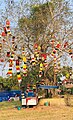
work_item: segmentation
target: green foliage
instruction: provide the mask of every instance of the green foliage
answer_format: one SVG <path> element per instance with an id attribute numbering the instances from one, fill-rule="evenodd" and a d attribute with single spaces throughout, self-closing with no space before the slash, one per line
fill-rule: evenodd
<path id="1" fill-rule="evenodd" d="M 28 71 L 28 75 L 26 76 L 22 76 L 22 81 L 21 86 L 24 86 L 26 89 L 27 84 L 34 84 L 32 85 L 37 84 L 35 83 L 39 81 L 38 73 L 39 74 L 38 66 L 34 66 L 36 67 L 32 67 L 32 69 Z"/>
<path id="2" fill-rule="evenodd" d="M 7 77 L 9 78 L 2 78 L 1 76 L 0 80 L 0 84 L 1 82 L 3 84 L 3 88 L 1 89 L 7 90 L 16 89 L 20 89 L 18 87 L 18 83 L 16 75 L 12 75 L 14 76 L 11 78 Z"/>

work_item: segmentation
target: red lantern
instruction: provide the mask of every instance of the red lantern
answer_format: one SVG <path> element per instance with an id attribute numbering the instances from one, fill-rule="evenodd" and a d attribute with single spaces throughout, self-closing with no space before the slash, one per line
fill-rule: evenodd
<path id="1" fill-rule="evenodd" d="M 3 37 L 7 35 L 6 34 L 5 32 L 2 32 L 2 35 Z"/>
<path id="2" fill-rule="evenodd" d="M 47 57 L 47 54 L 45 53 L 40 55 L 42 56 L 40 57 L 43 57 L 44 61 Z"/>
<path id="3" fill-rule="evenodd" d="M 65 42 L 64 47 L 65 49 L 68 45 L 68 42 Z"/>
<path id="4" fill-rule="evenodd" d="M 49 43 L 54 44 L 55 40 L 51 40 L 51 42 Z"/>
<path id="5" fill-rule="evenodd" d="M 37 48 L 38 46 L 38 44 L 36 42 L 34 45 L 34 48 Z"/>
<path id="6" fill-rule="evenodd" d="M 58 49 L 62 46 L 58 43 L 56 46 L 57 49 L 58 47 Z"/>
<path id="7" fill-rule="evenodd" d="M 10 21 L 8 20 L 6 20 L 6 26 L 10 26 Z"/>
<path id="8" fill-rule="evenodd" d="M 16 60 L 16 65 L 19 65 L 19 60 Z"/>
<path id="9" fill-rule="evenodd" d="M 7 52 L 7 57 L 10 57 L 10 52 Z"/>
<path id="10" fill-rule="evenodd" d="M 5 33 L 6 35 L 7 33 L 6 27 L 3 28 Z"/>
<path id="11" fill-rule="evenodd" d="M 56 54 L 56 50 L 53 50 L 53 53 Z"/>
<path id="12" fill-rule="evenodd" d="M 0 58 L 0 62 L 4 62 L 4 59 Z"/>

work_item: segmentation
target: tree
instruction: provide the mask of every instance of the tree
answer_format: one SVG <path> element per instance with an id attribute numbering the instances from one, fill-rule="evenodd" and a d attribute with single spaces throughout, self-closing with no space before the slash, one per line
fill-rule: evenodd
<path id="1" fill-rule="evenodd" d="M 42 49 L 43 47 L 43 52 L 47 52 L 50 57 L 52 57 L 49 55 L 52 53 L 52 52 L 56 54 L 57 51 L 57 62 L 63 60 L 64 60 L 65 63 L 64 56 L 67 61 L 67 56 L 69 56 L 68 53 L 70 54 L 70 52 L 69 52 L 72 48 L 72 34 L 71 34 L 73 30 L 71 29 L 72 27 L 72 19 L 71 17 L 72 13 L 70 11 L 69 7 L 68 2 L 62 1 L 57 1 L 57 2 L 53 0 L 50 2 L 48 2 L 44 4 L 39 4 L 39 5 L 37 4 L 32 6 L 31 10 L 31 14 L 29 18 L 25 18 L 29 20 L 26 20 L 29 21 L 31 20 L 31 22 L 28 26 L 28 27 L 33 35 L 34 35 L 34 41 L 32 42 L 36 42 L 43 46 Z M 19 23 L 19 25 L 22 31 L 24 28 L 24 26 L 22 26 L 20 21 L 22 20 L 20 18 Z M 53 65 L 51 64 L 50 63 L 53 63 L 54 60 L 51 58 L 51 62 L 50 60 L 49 62 L 49 65 Z M 26 24 L 24 23 L 25 19 L 23 17 L 23 21 L 22 24 L 26 25 L 28 23 L 26 22 Z M 49 68 L 47 67 L 46 71 L 45 74 Z M 53 43 L 51 45 L 51 43 L 53 39 Z M 54 79 L 56 79 L 55 76 L 54 74 Z M 70 27 L 67 26 L 70 25 Z M 58 68 L 58 63 L 57 66 Z"/>
<path id="2" fill-rule="evenodd" d="M 3 43 L 3 45 L 0 56 L 3 57 L 3 55 L 5 55 L 4 59 L 6 60 L 4 61 L 8 61 L 9 59 L 6 55 L 8 51 L 8 47 L 11 53 L 14 52 L 16 60 L 18 57 L 22 62 L 22 47 L 26 48 L 25 49 L 25 54 L 28 60 L 27 65 L 28 63 L 29 68 L 32 68 L 31 64 L 29 62 L 30 55 L 35 51 L 33 46 L 36 42 L 39 45 L 38 50 L 40 52 L 39 56 L 42 54 L 47 54 L 48 59 L 47 60 L 48 65 L 45 69 L 44 67 L 44 77 L 47 73 L 47 72 L 51 66 L 54 66 L 53 74 L 51 75 L 54 75 L 54 80 L 56 76 L 55 74 L 58 67 L 58 61 L 60 61 L 64 59 L 64 56 L 67 60 L 67 56 L 71 55 L 72 58 L 72 34 L 71 34 L 73 30 L 71 29 L 72 27 L 72 22 L 71 17 L 72 13 L 70 13 L 70 10 L 67 2 L 60 0 L 58 1 L 52 0 L 43 4 L 42 3 L 37 5 L 38 4 L 31 4 L 27 6 L 31 9 L 29 9 L 29 15 L 23 13 L 25 13 L 25 9 L 23 9 L 25 4 L 22 4 L 23 0 L 22 0 L 21 4 L 21 8 L 20 5 L 18 8 L 18 3 L 12 2 L 10 1 L 8 2 L 5 0 L 6 6 L 4 13 L 6 13 L 5 18 L 6 20 L 7 16 L 9 18 L 13 18 L 15 24 L 15 17 L 17 22 L 16 25 L 19 23 L 16 27 L 13 32 L 16 37 L 15 44 L 14 42 L 15 48 L 15 50 L 12 46 L 10 40 L 12 41 L 12 37 L 14 36 L 7 36 L 3 39 L 5 40 L 6 39 L 5 43 Z M 41 61 L 44 65 L 44 59 L 43 61 L 37 60 L 36 64 L 39 65 L 40 65 Z M 14 13 L 14 12 L 16 12 L 16 17 Z M 56 62 L 56 66 L 55 67 L 55 62 Z M 39 2 L 34 2 L 37 3 Z M 32 3 L 34 3 L 33 1 Z M 28 52 L 28 56 L 27 54 Z M 24 12 L 21 12 L 22 11 Z M 56 61 L 55 60 L 56 58 Z"/>

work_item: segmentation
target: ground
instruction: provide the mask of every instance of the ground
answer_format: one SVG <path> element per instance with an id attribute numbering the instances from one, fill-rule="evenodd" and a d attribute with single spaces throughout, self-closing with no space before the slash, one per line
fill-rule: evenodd
<path id="1" fill-rule="evenodd" d="M 45 101 L 44 99 L 43 102 L 41 101 L 38 106 L 31 108 L 26 108 L 28 109 L 22 108 L 20 109 L 22 110 L 17 110 L 19 109 L 12 107 L 14 108 L 9 107 L 8 109 L 8 107 L 4 109 L 0 109 L 0 120 L 73 120 L 73 107 L 66 106 L 64 103 L 64 99 L 60 98 L 62 99 L 54 99 L 50 100 L 52 99 L 49 100 L 50 102 L 50 106 L 45 106 L 43 105 L 44 101 Z M 48 99 L 46 100 L 47 101 L 48 101 Z"/>

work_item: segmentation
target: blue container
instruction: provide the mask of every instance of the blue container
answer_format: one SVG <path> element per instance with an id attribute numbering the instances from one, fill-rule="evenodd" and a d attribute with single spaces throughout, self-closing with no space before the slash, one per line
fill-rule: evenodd
<path id="1" fill-rule="evenodd" d="M 21 95 L 21 91 L 19 90 L 12 90 L 10 91 L 6 91 L 0 92 L 0 102 L 4 101 L 8 101 L 10 97 L 15 97 L 16 95 L 20 97 Z"/>
<path id="2" fill-rule="evenodd" d="M 2 98 L 0 96 L 0 102 L 2 102 Z"/>

